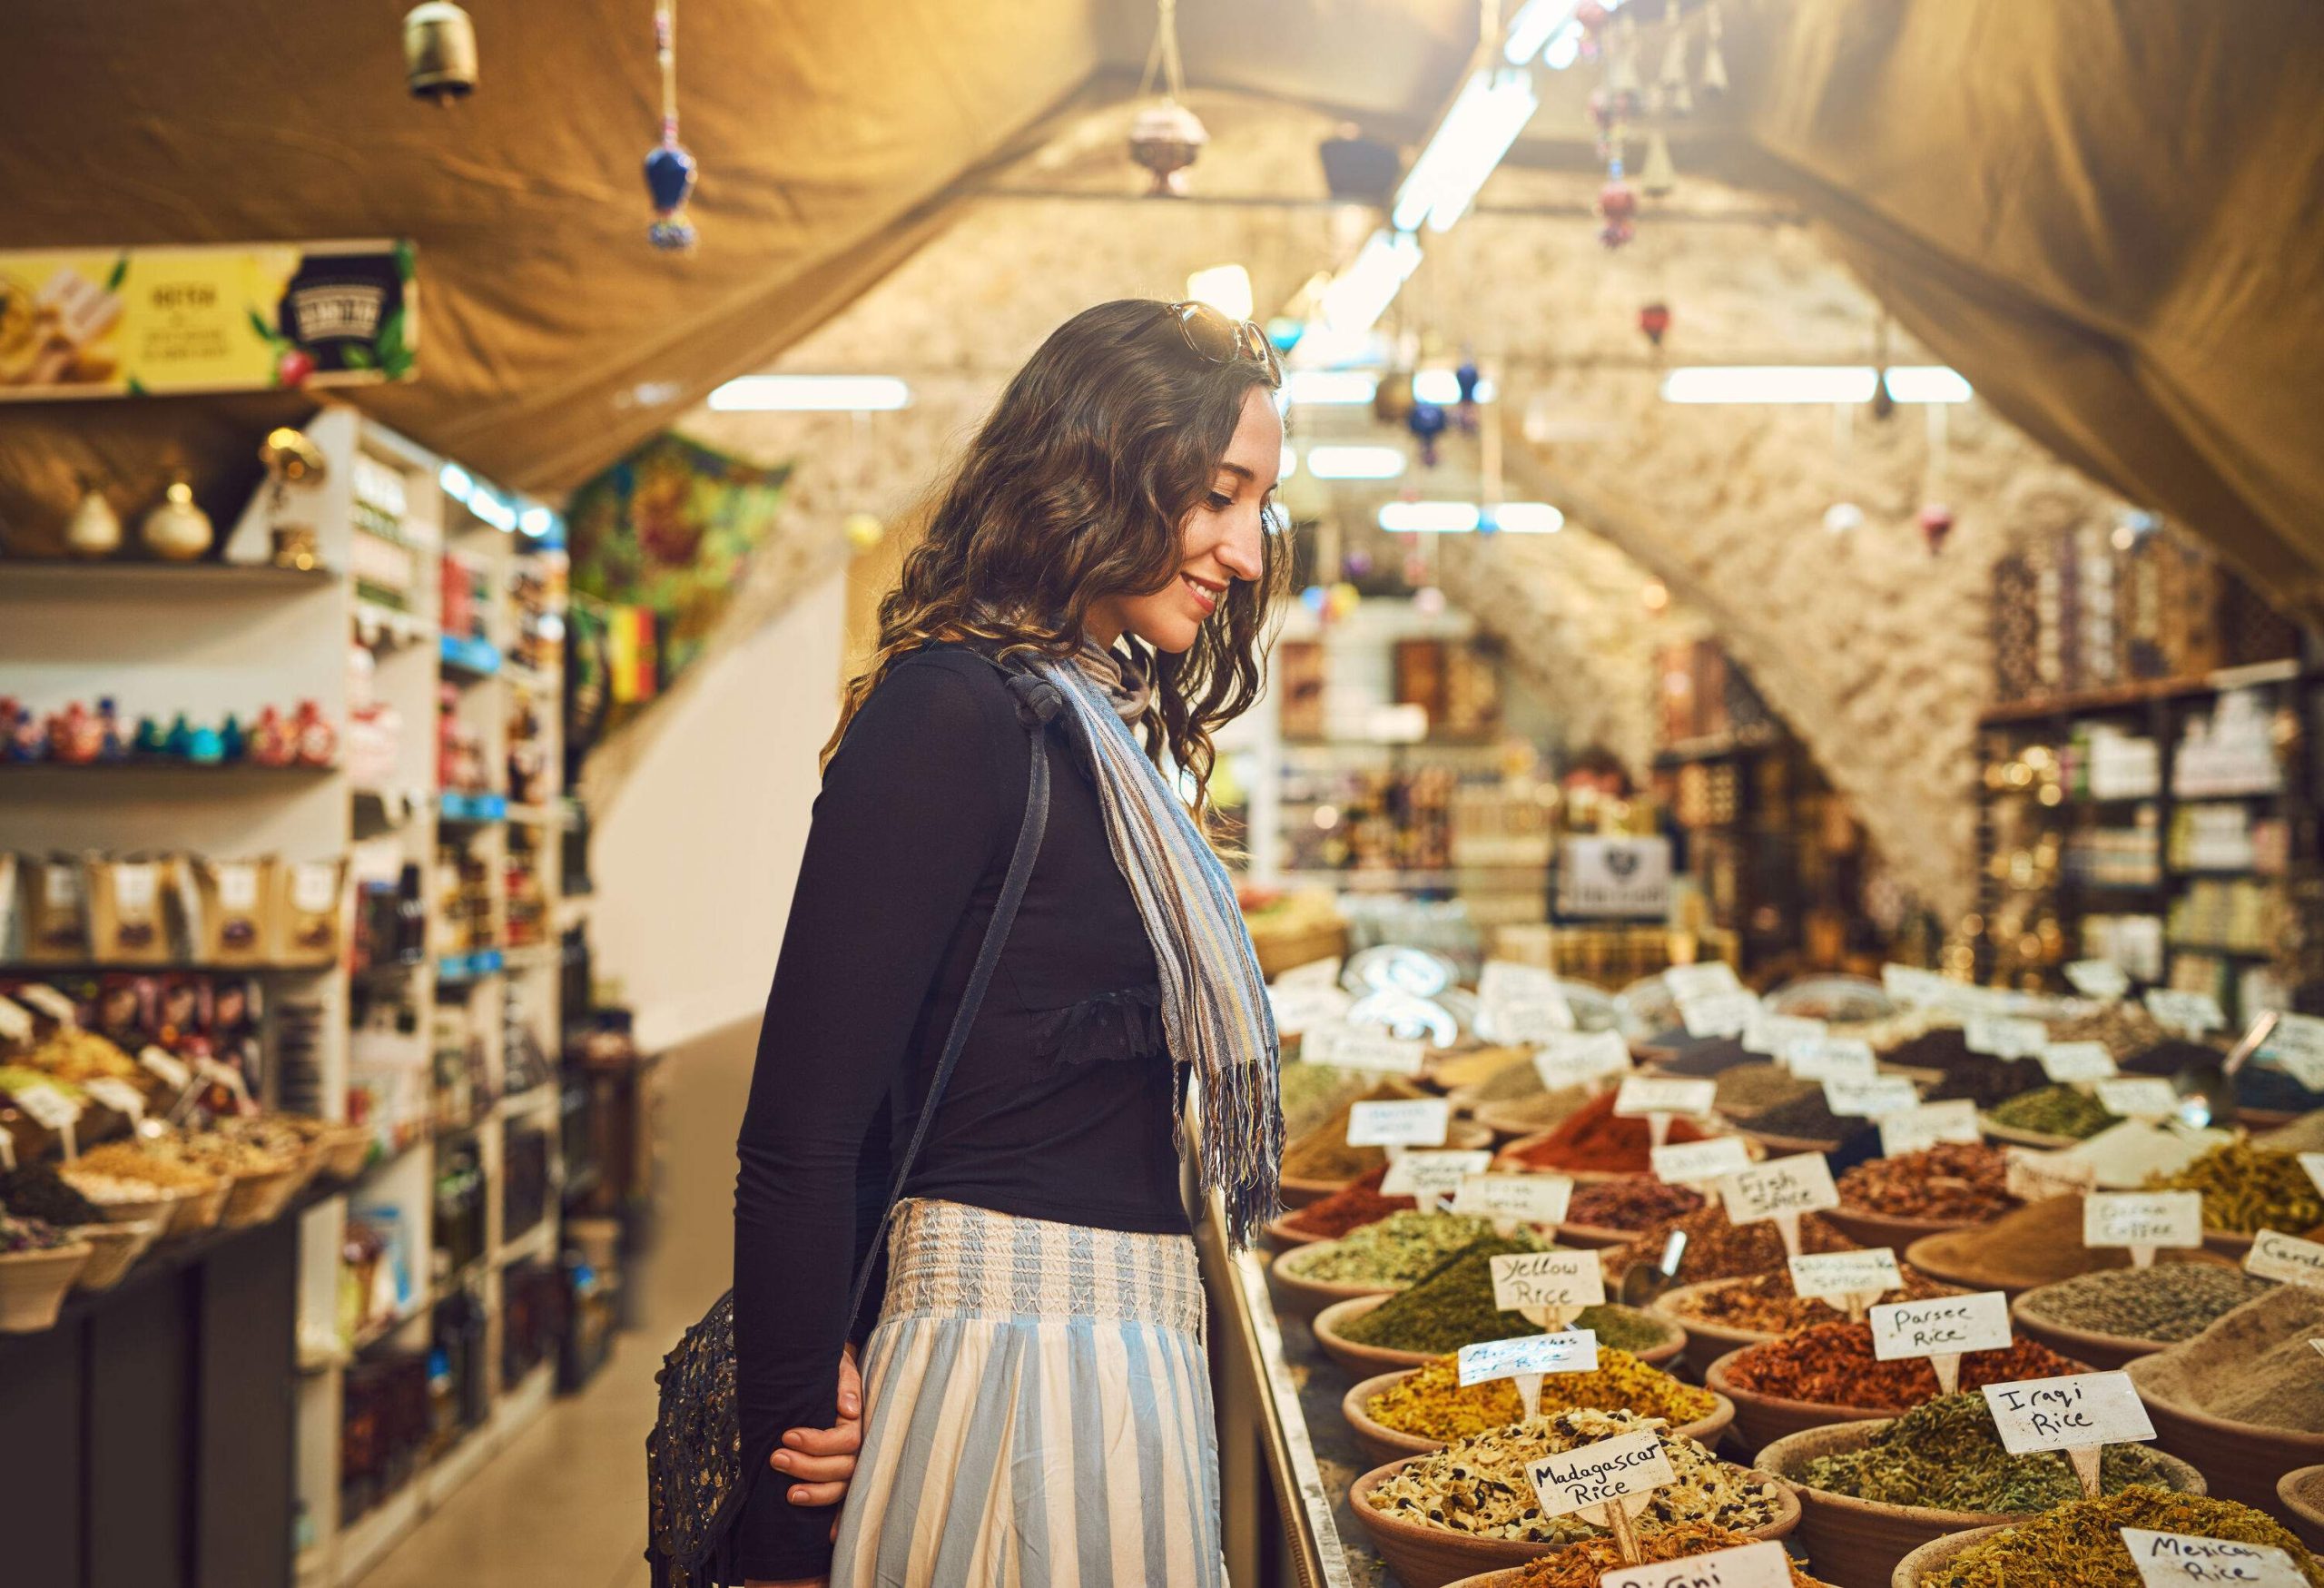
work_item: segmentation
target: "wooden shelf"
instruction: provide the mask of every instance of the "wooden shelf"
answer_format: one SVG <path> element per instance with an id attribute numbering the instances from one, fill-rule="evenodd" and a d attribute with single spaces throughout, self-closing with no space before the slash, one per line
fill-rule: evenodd
<path id="1" fill-rule="evenodd" d="M 157 783 L 170 783 L 169 793 L 270 792 L 309 786 L 338 774 L 339 766 L 269 766 L 245 761 L 214 764 L 171 760 L 102 762 L 76 765 L 52 762 L 0 764 L 0 793 L 48 794 L 113 794 L 151 795 Z"/>
<path id="2" fill-rule="evenodd" d="M 304 570 L 275 567 L 271 564 L 205 560 L 178 563 L 131 558 L 87 559 L 0 557 L 0 592 L 32 594 L 83 586 L 109 598 L 127 594 L 182 594 L 188 588 L 238 587 L 290 594 L 330 587 L 339 581 L 336 571 L 325 569 Z"/>

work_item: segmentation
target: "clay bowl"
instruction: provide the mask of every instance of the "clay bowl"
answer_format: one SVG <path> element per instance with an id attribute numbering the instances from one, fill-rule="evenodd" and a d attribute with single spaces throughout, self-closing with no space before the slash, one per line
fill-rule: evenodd
<path id="1" fill-rule="evenodd" d="M 1287 1212 L 1264 1225 L 1262 1234 L 1264 1242 L 1272 1250 L 1279 1254 L 1334 1238 L 1310 1234 L 1293 1227 L 1290 1222 L 1292 1215 Z"/>
<path id="2" fill-rule="evenodd" d="M 1393 1370 L 1403 1370 L 1422 1366 L 1442 1353 L 1393 1349 L 1349 1340 L 1339 1333 L 1341 1327 L 1387 1300 L 1386 1296 L 1365 1296 L 1336 1302 L 1324 1308 L 1312 1321 L 1313 1333 L 1323 1351 L 1353 1377 L 1361 1379 Z M 1622 1308 L 1630 1316 L 1654 1324 L 1665 1331 L 1668 1337 L 1660 1344 L 1635 1353 L 1641 1361 L 1664 1369 L 1685 1349 L 1685 1336 L 1675 1325 L 1641 1309 Z"/>
<path id="3" fill-rule="evenodd" d="M 2171 1403 L 2149 1386 L 2147 1370 L 2158 1358 L 2147 1357 L 2132 1362 L 2127 1368 L 2156 1429 L 2155 1446 L 2196 1465 L 2207 1477 L 2212 1494 L 2262 1509 L 2289 1524 L 2295 1516 L 2279 1494 L 2278 1478 L 2293 1469 L 2324 1463 L 2324 1434 L 2307 1434 L 2230 1421 Z"/>
<path id="4" fill-rule="evenodd" d="M 1568 1223 L 1557 1227 L 1557 1243 L 1565 1248 L 1585 1249 L 1603 1249 L 1624 1245 L 1634 1239 L 1640 1232 L 1603 1227 Z"/>
<path id="5" fill-rule="evenodd" d="M 1398 1430 L 1378 1423 L 1363 1410 L 1371 1399 L 1418 1369 L 1406 1369 L 1369 1377 L 1352 1386 L 1343 1399 L 1342 1411 L 1360 1445 L 1380 1462 L 1393 1462 L 1442 1448 L 1446 1442 Z M 1718 1437 L 1734 1419 L 1734 1405 L 1724 1396 L 1717 1396 L 1718 1404 L 1709 1414 L 1693 1421 L 1671 1425 L 1671 1431 L 1692 1438 L 1709 1448 L 1716 1445 Z"/>
<path id="6" fill-rule="evenodd" d="M 1965 1529 L 2007 1524 L 2020 1519 L 2004 1514 L 1968 1513 L 1876 1502 L 1808 1487 L 1795 1478 L 1812 1458 L 1856 1451 L 1891 1425 L 1888 1419 L 1829 1425 L 1787 1435 L 1757 1453 L 1752 1465 L 1786 1481 L 1803 1504 L 1798 1534 L 1817 1575 L 1837 1583 L 1875 1583 L 1890 1579 L 1901 1560 L 1922 1544 Z M 2165 1456 L 2172 1488 L 2197 1496 L 2206 1492 L 2201 1475 L 2184 1462 Z"/>
<path id="7" fill-rule="evenodd" d="M 1370 1493 L 1406 1464 L 1402 1459 L 1361 1475 L 1350 1488 L 1348 1507 L 1403 1588 L 1436 1588 L 1482 1573 L 1513 1570 L 1561 1546 L 1554 1544 L 1479 1537 L 1384 1514 L 1367 1503 Z M 1777 1518 L 1768 1524 L 1742 1534 L 1756 1541 L 1786 1538 L 1799 1523 L 1799 1503 L 1787 1485 L 1776 1484 Z"/>
<path id="8" fill-rule="evenodd" d="M 1888 1581 L 1890 1588 L 1920 1588 L 1924 1576 L 1975 1544 L 1980 1544 L 2008 1530 L 2004 1524 L 1974 1528 L 1968 1531 L 1950 1534 L 1916 1547 L 1899 1561 Z"/>
<path id="9" fill-rule="evenodd" d="M 1807 1153 L 1827 1153 L 1834 1150 L 1840 1145 L 1838 1141 L 1793 1137 L 1758 1131 L 1746 1127 L 1739 1129 L 1738 1133 L 1761 1149 L 1766 1158 L 1772 1159 Z"/>
<path id="10" fill-rule="evenodd" d="M 2203 1245 L 2205 1249 L 2230 1258 L 2240 1265 L 2256 1239 L 2256 1235 L 2206 1227 L 2203 1231 Z"/>
<path id="11" fill-rule="evenodd" d="M 2062 1149 L 2077 1146 L 2082 1139 L 2016 1128 L 1998 1123 L 1988 1114 L 1982 1111 L 1977 1115 L 1981 1133 L 1992 1140 L 2012 1145 L 2047 1149 Z"/>
<path id="12" fill-rule="evenodd" d="M 172 1239 L 202 1234 L 217 1226 L 233 1189 L 234 1181 L 227 1176 L 212 1176 L 211 1185 L 205 1189 L 189 1191 L 177 1202 L 171 1223 L 163 1231 L 164 1238 Z"/>
<path id="13" fill-rule="evenodd" d="M 1280 1182 L 1282 1202 L 1287 1209 L 1304 1207 L 1340 1190 L 1357 1177 L 1326 1180 L 1285 1177 Z M 1451 1121 L 1444 1145 L 1447 1149 L 1488 1149 L 1492 1145 L 1492 1131 L 1473 1120 L 1455 1118 Z"/>
<path id="14" fill-rule="evenodd" d="M 2163 1342 L 2088 1330 L 2049 1320 L 2024 1307 L 2025 1299 L 2050 1287 L 2038 1287 L 2013 1297 L 2010 1307 L 2014 1329 L 2065 1356 L 2085 1362 L 2101 1370 L 2117 1370 L 2140 1357 L 2164 1349 Z"/>
<path id="15" fill-rule="evenodd" d="M 1968 1267 L 1948 1263 L 1943 1258 L 1931 1255 L 1930 1248 L 1940 1237 L 1927 1237 L 1915 1242 L 1901 1254 L 1901 1260 L 1937 1281 L 1969 1290 L 2000 1290 L 2013 1299 L 2035 1285 L 1997 1283 Z M 2197 1261 L 2217 1263 L 2229 1261 L 2223 1256 L 2199 1248 L 2157 1253 L 2157 1261 Z M 2128 1267 L 2126 1253 L 2122 1261 L 2108 1267 Z"/>
<path id="16" fill-rule="evenodd" d="M 1517 1110 L 1517 1106 L 1508 1101 L 1478 1104 L 1467 1110 L 1469 1117 L 1492 1130 L 1497 1147 L 1541 1134 L 1544 1129 L 1538 1119 Z"/>
<path id="17" fill-rule="evenodd" d="M 2296 1469 L 2278 1479 L 2277 1491 L 2280 1503 L 2290 1516 L 2293 1528 L 2311 1553 L 2324 1553 L 2324 1464 Z"/>
<path id="18" fill-rule="evenodd" d="M 1299 1272 L 1301 1257 L 1336 1248 L 1337 1241 L 1323 1241 L 1275 1258 L 1267 1266 L 1268 1288 L 1279 1314 L 1308 1320 L 1334 1302 L 1358 1297 L 1384 1297 L 1404 1287 L 1397 1285 L 1340 1283 L 1305 1278 Z"/>
<path id="19" fill-rule="evenodd" d="M 1744 1346 L 1777 1336 L 1772 1334 L 1692 1317 L 1671 1305 L 1676 1299 L 1745 1281 L 1730 1278 L 1677 1287 L 1654 1298 L 1647 1308 L 1658 1317 L 1680 1328 L 1687 1336 L 1685 1361 L 1699 1376 L 1719 1358 Z"/>
<path id="20" fill-rule="evenodd" d="M 1866 1248 L 1889 1247 L 1901 1255 L 1911 1243 L 1925 1237 L 1965 1228 L 1987 1220 L 1917 1218 L 1884 1214 L 1843 1205 L 1823 1210 L 1823 1217 L 1850 1238 Z"/>
<path id="21" fill-rule="evenodd" d="M 1728 1378 L 1728 1367 L 1743 1347 L 1738 1347 L 1712 1361 L 1703 1372 L 1704 1386 L 1728 1397 L 1737 1406 L 1735 1425 L 1746 1447 L 1756 1450 L 1767 1447 L 1787 1435 L 1835 1424 L 1892 1420 L 1897 1414 L 1894 1407 L 1851 1407 L 1795 1400 L 1758 1392 L 1734 1385 Z"/>
<path id="22" fill-rule="evenodd" d="M 105 1290 L 118 1283 L 160 1235 L 163 1220 L 160 1216 L 130 1223 L 112 1220 L 75 1228 L 71 1233 L 74 1239 L 92 1248 L 91 1259 L 74 1278 L 75 1288 L 90 1291 Z"/>

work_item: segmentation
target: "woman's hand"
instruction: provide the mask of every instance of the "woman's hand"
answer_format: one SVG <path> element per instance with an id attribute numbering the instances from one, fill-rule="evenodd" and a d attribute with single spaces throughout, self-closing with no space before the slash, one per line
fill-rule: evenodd
<path id="1" fill-rule="evenodd" d="M 854 1471 L 861 1441 L 862 1388 L 853 1344 L 844 1346 L 838 1378 L 837 1405 L 838 1421 L 829 1429 L 793 1428 L 784 1433 L 781 1445 L 770 1457 L 770 1465 L 780 1475 L 793 1480 L 787 1491 L 788 1502 L 800 1506 L 834 1505 L 842 1499 Z M 836 1536 L 838 1519 L 834 1518 L 832 1534 Z"/>

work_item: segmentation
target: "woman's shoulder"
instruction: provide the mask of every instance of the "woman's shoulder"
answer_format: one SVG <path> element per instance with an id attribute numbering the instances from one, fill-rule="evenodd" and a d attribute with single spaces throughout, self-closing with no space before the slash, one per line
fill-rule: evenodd
<path id="1" fill-rule="evenodd" d="M 958 744 L 972 740 L 997 740 L 1017 733 L 1013 705 L 999 667 L 970 644 L 937 641 L 894 661 L 866 698 L 847 736 L 852 742 L 860 732 L 884 736 L 901 735 Z"/>

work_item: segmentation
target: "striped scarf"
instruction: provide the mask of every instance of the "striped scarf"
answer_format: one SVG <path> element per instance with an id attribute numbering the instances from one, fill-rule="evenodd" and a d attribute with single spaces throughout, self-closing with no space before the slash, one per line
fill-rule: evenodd
<path id="1" fill-rule="evenodd" d="M 1128 725 L 1143 715 L 1151 690 L 1127 677 L 1121 659 L 1090 642 L 1071 662 L 1040 660 L 1035 667 L 1059 688 L 1074 734 L 1089 752 L 1113 858 L 1130 887 L 1160 972 L 1161 1007 L 1169 1050 L 1177 1062 L 1191 1065 L 1200 1089 L 1198 1129 L 1194 1131 L 1201 1187 L 1222 1196 L 1230 1245 L 1239 1249 L 1278 1209 L 1278 1177 L 1283 1143 L 1276 1033 L 1263 978 L 1228 873 Z M 1189 1136 L 1182 1111 L 1178 1128 L 1182 1150 Z"/>

